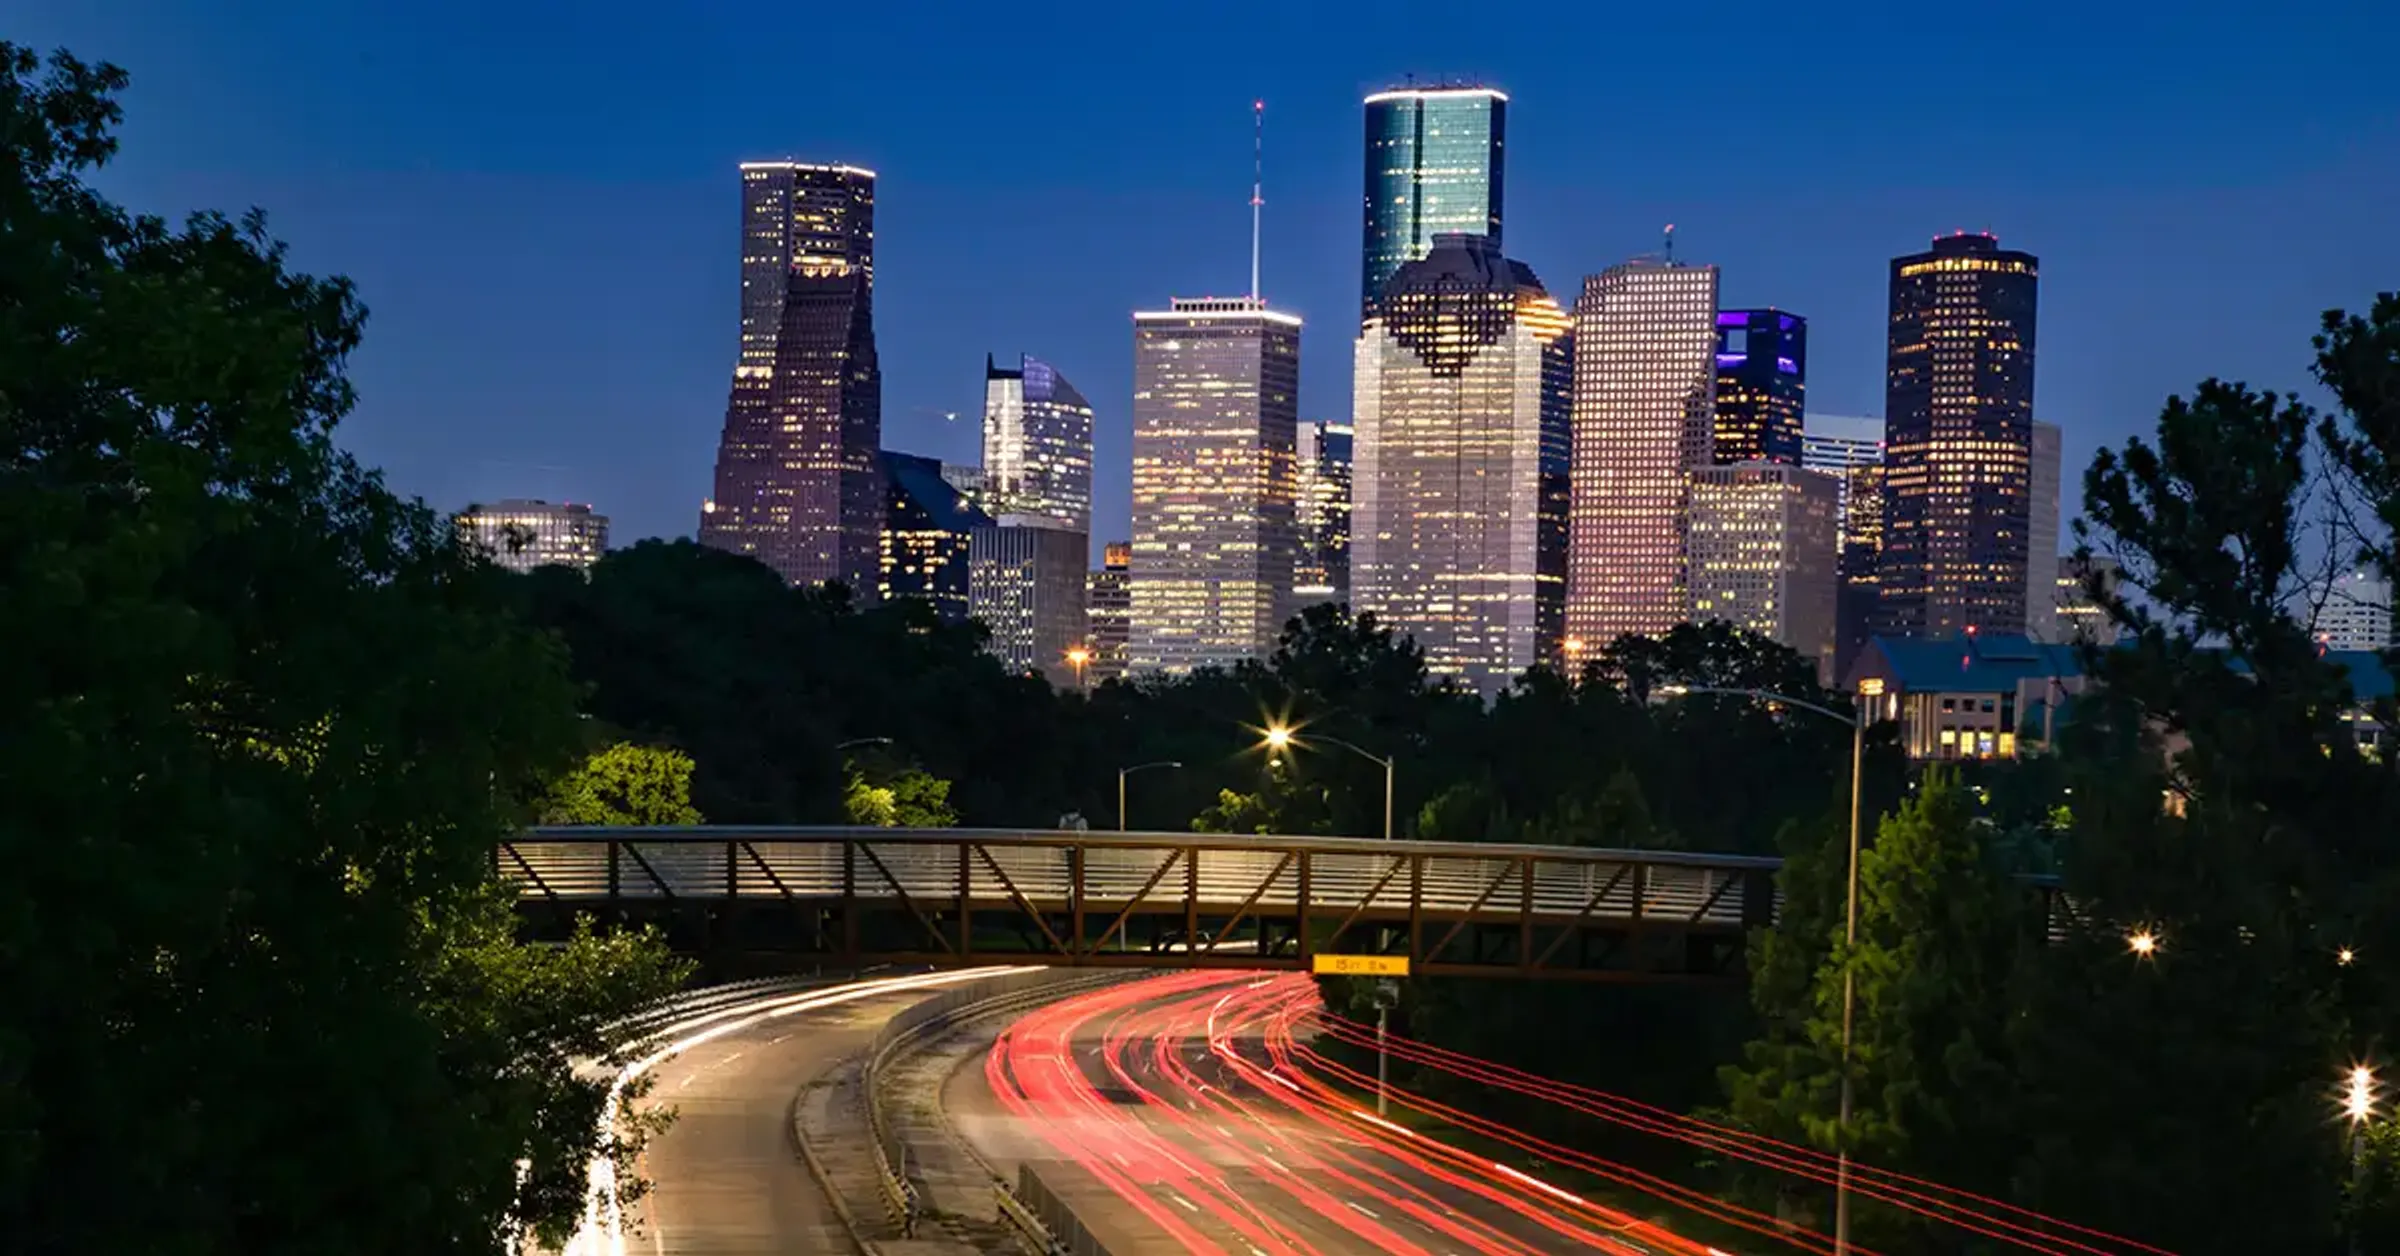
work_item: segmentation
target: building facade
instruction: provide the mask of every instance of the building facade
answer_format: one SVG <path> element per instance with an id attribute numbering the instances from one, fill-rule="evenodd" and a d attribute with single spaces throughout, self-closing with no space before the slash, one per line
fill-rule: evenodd
<path id="1" fill-rule="evenodd" d="M 1357 342 L 1353 409 L 1357 436 L 1352 551 L 1353 606 L 1415 640 L 1433 676 L 1450 677 L 1490 698 L 1535 665 L 1556 661 L 1564 593 L 1563 553 L 1556 552 L 1547 452 L 1565 443 L 1572 323 L 1527 266 L 1506 259 L 1488 236 L 1445 232 L 1426 256 L 1396 271 Z"/>
<path id="2" fill-rule="evenodd" d="M 1574 312 L 1571 521 L 1565 631 L 1570 647 L 1597 652 L 1623 634 L 1659 635 L 1685 615 L 1683 531 L 1690 472 L 1712 460 L 1718 272 L 1715 267 L 1639 258 L 1587 278 Z"/>
<path id="3" fill-rule="evenodd" d="M 1023 516 L 1086 535 L 1090 532 L 1094 409 L 1054 366 L 1026 355 L 1015 368 L 999 368 L 988 354 L 984 407 L 980 505 L 991 513 Z"/>
<path id="4" fill-rule="evenodd" d="M 1080 678 L 1067 652 L 1084 644 L 1086 633 L 1085 599 L 1088 546 L 1085 534 L 1033 524 L 1024 526 L 1005 515 L 996 522 L 975 528 L 970 539 L 969 613 L 990 631 L 987 649 L 1013 671 L 1041 674 L 1059 687 L 1075 686 Z"/>
<path id="5" fill-rule="evenodd" d="M 1883 527 L 1884 424 L 1881 419 L 1813 414 L 1806 418 L 1803 434 L 1802 468 L 1837 477 L 1840 520 L 1838 561 L 1836 675 L 1846 675 L 1858 651 L 1866 644 L 1879 613 L 1878 571 Z"/>
<path id="6" fill-rule="evenodd" d="M 1354 430 L 1352 424 L 1323 420 L 1302 424 L 1299 430 L 1296 496 L 1300 544 L 1294 596 L 1300 607 L 1324 603 L 1347 604 L 1350 600 L 1350 555 L 1353 490 Z"/>
<path id="7" fill-rule="evenodd" d="M 1437 234 L 1456 232 L 1484 235 L 1502 243 L 1507 95 L 1483 86 L 1407 87 L 1370 94 L 1364 102 L 1365 143 L 1360 324 L 1373 317 L 1383 288 L 1403 264 L 1426 256 Z"/>
<path id="8" fill-rule="evenodd" d="M 2331 651 L 2377 651 L 2391 648 L 2395 644 L 2393 583 L 2371 571 L 2354 569 L 2338 576 L 2329 584 L 2312 591 L 2313 636 Z"/>
<path id="9" fill-rule="evenodd" d="M 1174 299 L 1169 310 L 1135 313 L 1131 580 L 1133 600 L 1130 659 L 1133 671 L 1176 674 L 1269 654 L 1294 606 L 1293 586 L 1298 555 L 1296 447 L 1301 320 L 1253 298 Z"/>
<path id="10" fill-rule="evenodd" d="M 2053 642 L 2065 640 L 2060 620 L 2056 586 L 2061 526 L 2063 456 L 2062 431 L 2055 425 L 2037 422 L 2030 427 L 2028 475 L 2027 577 L 2024 632 L 2036 641 Z"/>
<path id="11" fill-rule="evenodd" d="M 1717 314 L 1716 391 L 1714 402 L 1712 460 L 1717 466 L 1762 461 L 1798 465 L 1802 462 L 1808 327 L 1803 317 L 1772 308 L 1722 311 Z"/>
<path id="12" fill-rule="evenodd" d="M 471 506 L 456 517 L 457 526 L 501 567 L 521 572 L 552 564 L 589 570 L 607 549 L 609 519 L 583 504 L 555 504 L 533 499 L 510 499 L 487 505 Z"/>
<path id="13" fill-rule="evenodd" d="M 865 602 L 875 597 L 885 482 L 879 466 L 881 382 L 873 326 L 872 288 L 874 173 L 849 166 L 770 162 L 743 164 L 740 345 L 715 468 L 713 496 L 704 504 L 698 533 L 701 544 L 757 558 L 795 585 L 843 581 Z"/>
<path id="14" fill-rule="evenodd" d="M 1087 587 L 1087 644 L 1092 655 L 1087 676 L 1092 685 L 1123 679 L 1128 673 L 1132 602 L 1130 583 L 1131 543 L 1111 542 L 1105 546 L 1102 567 L 1090 571 Z"/>
<path id="15" fill-rule="evenodd" d="M 2031 469 L 2038 263 L 2032 254 L 2002 249 L 1993 235 L 1962 233 L 1936 238 L 1928 251 L 1894 259 L 1890 267 L 1887 391 L 1886 521 L 1880 572 L 1878 632 L 1899 637 L 1947 638 L 1967 630 L 2008 635 L 2025 632 L 2030 545 Z"/>
<path id="16" fill-rule="evenodd" d="M 2122 634 L 2090 586 L 2095 580 L 2101 593 L 2114 594 L 2122 576 L 2118 561 L 2098 554 L 2082 560 L 2071 554 L 2058 557 L 2055 582 L 2054 614 L 2059 627 L 2059 641 L 2071 644 L 2114 644 Z"/>
<path id="17" fill-rule="evenodd" d="M 1784 463 L 1755 461 L 1701 469 L 1694 473 L 1688 529 L 1689 619 L 1696 624 L 1717 620 L 1773 638 L 1815 662 L 1821 684 L 1835 680 L 1839 479 Z"/>
<path id="18" fill-rule="evenodd" d="M 915 598 L 928 602 L 943 621 L 962 622 L 970 615 L 970 551 L 973 532 L 993 521 L 965 500 L 943 475 L 943 465 L 938 460 L 885 450 L 881 457 L 887 488 L 886 521 L 880 535 L 878 593 L 880 599 Z"/>

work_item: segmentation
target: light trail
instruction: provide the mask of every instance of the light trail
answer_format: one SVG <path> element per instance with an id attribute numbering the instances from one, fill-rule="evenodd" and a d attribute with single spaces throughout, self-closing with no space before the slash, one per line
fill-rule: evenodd
<path id="1" fill-rule="evenodd" d="M 613 1078 L 601 1116 L 600 1132 L 605 1145 L 614 1147 L 625 1094 L 634 1082 L 661 1063 L 688 1050 L 770 1020 L 883 995 L 944 986 L 1034 969 L 1011 967 L 990 967 L 854 982 L 821 990 L 770 995 L 670 1024 L 649 1039 L 666 1042 L 624 1066 Z M 562 1256 L 625 1256 L 624 1223 L 613 1156 L 603 1152 L 588 1164 L 584 1220 L 562 1250 Z"/>

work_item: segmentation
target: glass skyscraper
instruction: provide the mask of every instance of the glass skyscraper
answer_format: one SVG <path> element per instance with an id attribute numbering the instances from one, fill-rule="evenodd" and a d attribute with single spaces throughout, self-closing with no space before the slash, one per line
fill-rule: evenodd
<path id="1" fill-rule="evenodd" d="M 1302 608 L 1319 603 L 1348 603 L 1350 596 L 1350 552 L 1353 503 L 1354 429 L 1351 424 L 1322 420 L 1301 425 L 1297 458 L 1297 504 L 1300 545 L 1294 595 Z"/>
<path id="2" fill-rule="evenodd" d="M 880 536 L 878 593 L 881 598 L 912 597 L 927 601 L 944 621 L 961 622 L 969 616 L 971 539 L 976 529 L 990 524 L 990 519 L 966 500 L 943 476 L 943 465 L 938 460 L 886 450 L 881 455 L 887 486 L 886 520 Z"/>
<path id="3" fill-rule="evenodd" d="M 981 505 L 992 514 L 1018 517 L 1019 522 L 1089 534 L 1091 516 L 1093 408 L 1053 365 L 1025 355 L 1016 369 L 998 368 L 988 354 L 983 424 Z"/>
<path id="4" fill-rule="evenodd" d="M 880 375 L 873 328 L 872 293 L 874 173 L 853 167 L 786 162 L 743 163 L 740 344 L 717 458 L 713 495 L 704 505 L 698 535 L 703 545 L 756 557 L 795 585 L 841 580 L 863 601 L 874 601 L 878 584 L 879 538 L 887 491 L 880 465 Z"/>
<path id="5" fill-rule="evenodd" d="M 1802 467 L 1836 478 L 1839 516 L 1836 679 L 1846 678 L 1851 661 L 1868 640 L 1879 607 L 1878 576 L 1884 518 L 1885 424 L 1878 418 L 1812 414 L 1804 421 Z"/>
<path id="6" fill-rule="evenodd" d="M 1801 461 L 1807 351 L 1807 320 L 1778 309 L 1727 310 L 1717 314 L 1716 388 L 1712 461 L 1719 466 L 1763 460 L 1797 466 Z"/>
<path id="7" fill-rule="evenodd" d="M 1131 546 L 1129 542 L 1110 542 L 1105 545 L 1102 567 L 1090 571 L 1087 586 L 1087 643 L 1092 653 L 1087 675 L 1092 686 L 1127 675 L 1132 603 L 1130 584 Z"/>
<path id="8" fill-rule="evenodd" d="M 2031 469 L 2038 262 L 2030 253 L 2002 249 L 1992 234 L 1963 233 L 1935 238 L 1929 251 L 1895 258 L 1890 265 L 1887 389 L 1886 514 L 1880 569 L 1878 632 L 1901 637 L 1941 638 L 1973 628 L 1990 635 L 2025 631 L 2029 566 Z"/>
<path id="9" fill-rule="evenodd" d="M 1482 86 L 1407 87 L 1377 92 L 1365 99 L 1364 224 L 1362 246 L 1361 324 L 1373 317 L 1384 285 L 1404 263 L 1425 257 L 1437 234 L 1456 232 L 1485 235 L 1498 244 L 1503 237 L 1504 148 L 1507 95 Z"/>
<path id="10" fill-rule="evenodd" d="M 1550 522 L 1553 452 L 1567 441 L 1566 393 L 1572 341 L 1571 322 L 1528 267 L 1505 258 L 1489 236 L 1444 232 L 1426 256 L 1399 268 L 1357 341 L 1354 406 L 1356 449 L 1352 555 L 1353 606 L 1416 641 L 1432 674 L 1455 678 L 1489 699 L 1524 672 L 1556 658 L 1564 580 L 1562 538 Z"/>
<path id="11" fill-rule="evenodd" d="M 1714 268 L 1645 257 L 1588 277 L 1574 311 L 1572 439 L 1572 520 L 1566 625 L 1569 648 L 1598 652 L 1623 634 L 1661 634 L 1683 620 L 1687 610 L 1684 580 L 1684 528 L 1690 472 L 1711 464 L 1716 370 L 1718 271 Z"/>
<path id="12" fill-rule="evenodd" d="M 609 519 L 583 504 L 555 504 L 540 500 L 513 499 L 472 507 L 456 516 L 457 527 L 489 552 L 495 565 L 522 572 L 553 564 L 589 570 L 607 549 Z"/>
<path id="13" fill-rule="evenodd" d="M 1269 654 L 1294 606 L 1293 585 L 1297 563 L 1296 450 L 1301 320 L 1253 298 L 1176 299 L 1168 310 L 1135 313 L 1130 664 L 1133 671 L 1175 674 Z"/>
<path id="14" fill-rule="evenodd" d="M 1833 683 L 1836 648 L 1838 480 L 1784 463 L 1754 461 L 1706 468 L 1694 472 L 1687 538 L 1690 620 L 1696 624 L 1717 620 L 1775 639 L 1815 663 L 1821 683 Z"/>

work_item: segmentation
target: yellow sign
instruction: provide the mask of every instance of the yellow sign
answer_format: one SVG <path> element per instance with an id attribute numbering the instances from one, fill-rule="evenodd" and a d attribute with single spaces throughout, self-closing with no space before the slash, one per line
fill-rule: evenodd
<path id="1" fill-rule="evenodd" d="M 1314 974 L 1326 975 L 1393 977 L 1407 977 L 1409 970 L 1409 959 L 1405 956 L 1317 954 L 1312 957 Z"/>

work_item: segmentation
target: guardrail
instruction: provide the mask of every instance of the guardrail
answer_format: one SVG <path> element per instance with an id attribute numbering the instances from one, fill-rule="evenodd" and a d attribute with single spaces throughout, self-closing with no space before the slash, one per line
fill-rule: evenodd
<path id="1" fill-rule="evenodd" d="M 912 1238 L 922 1212 L 912 1173 L 913 1155 L 885 1120 L 881 1098 L 881 1072 L 891 1061 L 925 1037 L 959 1023 L 1003 1012 L 1130 976 L 1123 973 L 1063 978 L 1053 971 L 1036 971 L 1005 974 L 952 987 L 933 997 L 911 1005 L 885 1023 L 867 1048 L 859 1080 L 868 1110 L 871 1138 L 885 1209 L 903 1237 Z"/>
<path id="2" fill-rule="evenodd" d="M 1020 1164 L 1016 1189 L 1013 1196 L 1006 1183 L 995 1181 L 994 1190 L 1002 1215 L 1015 1227 L 1030 1249 L 1044 1256 L 1109 1256 L 1108 1250 L 1082 1223 L 1076 1213 L 1051 1191 L 1031 1164 Z"/>

